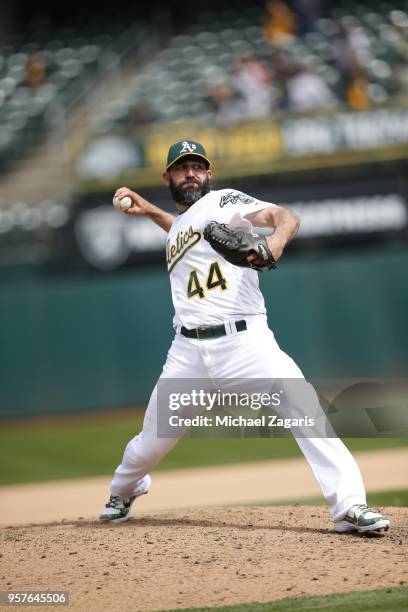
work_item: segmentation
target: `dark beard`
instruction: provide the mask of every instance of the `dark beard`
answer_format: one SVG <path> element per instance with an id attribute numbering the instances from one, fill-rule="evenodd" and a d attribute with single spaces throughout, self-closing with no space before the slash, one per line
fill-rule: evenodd
<path id="1" fill-rule="evenodd" d="M 174 183 L 170 177 L 169 189 L 170 189 L 174 202 L 190 207 L 203 196 L 210 192 L 211 188 L 209 176 L 202 183 L 201 187 L 198 186 L 198 189 L 190 190 L 191 189 L 186 190 L 181 187 L 177 187 Z"/>

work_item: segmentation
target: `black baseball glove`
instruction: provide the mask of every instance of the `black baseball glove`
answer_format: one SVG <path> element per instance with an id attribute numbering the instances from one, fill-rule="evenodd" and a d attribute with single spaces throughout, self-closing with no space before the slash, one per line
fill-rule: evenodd
<path id="1" fill-rule="evenodd" d="M 235 231 L 227 225 L 212 221 L 204 229 L 204 238 L 209 242 L 213 249 L 223 256 L 226 260 L 235 265 L 243 267 L 248 267 L 257 270 L 276 268 L 276 263 L 264 236 L 253 236 L 251 233 L 239 230 Z M 248 262 L 247 257 L 253 252 L 257 257 L 257 262 Z"/>

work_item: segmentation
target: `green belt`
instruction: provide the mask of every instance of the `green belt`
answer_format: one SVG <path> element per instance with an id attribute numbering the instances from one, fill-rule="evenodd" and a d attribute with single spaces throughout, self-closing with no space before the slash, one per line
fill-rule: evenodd
<path id="1" fill-rule="evenodd" d="M 188 329 L 184 327 L 181 327 L 180 332 L 185 337 L 197 339 L 201 340 L 221 337 L 227 335 L 227 331 L 224 324 L 214 326 L 210 327 L 204 327 L 192 329 Z M 247 325 L 245 320 L 240 320 L 235 322 L 235 327 L 237 332 L 245 331 L 247 329 Z"/>

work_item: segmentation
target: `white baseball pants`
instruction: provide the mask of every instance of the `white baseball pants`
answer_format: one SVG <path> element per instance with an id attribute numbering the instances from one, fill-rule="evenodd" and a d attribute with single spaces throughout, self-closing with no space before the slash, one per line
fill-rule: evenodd
<path id="1" fill-rule="evenodd" d="M 194 379 L 246 378 L 269 379 L 296 379 L 303 378 L 301 371 L 292 359 L 279 348 L 272 331 L 267 327 L 266 316 L 246 317 L 248 329 L 242 332 L 235 332 L 219 338 L 205 340 L 191 339 L 176 335 L 171 346 L 161 376 L 165 378 Z M 365 489 L 359 469 L 353 457 L 340 439 L 336 437 L 298 437 L 296 441 L 304 455 L 329 505 L 332 521 L 340 520 L 352 505 L 366 503 Z M 110 488 L 112 494 L 124 497 L 132 496 L 141 481 L 177 443 L 178 438 L 158 438 L 157 433 L 157 384 L 151 396 L 145 415 L 142 431 L 127 444 L 122 461 L 116 470 Z M 294 403 L 285 408 L 275 407 L 282 417 L 294 418 L 305 414 L 305 404 L 309 415 L 312 405 L 315 415 L 322 412 L 317 395 L 312 386 L 306 383 L 308 397 L 296 398 Z"/>

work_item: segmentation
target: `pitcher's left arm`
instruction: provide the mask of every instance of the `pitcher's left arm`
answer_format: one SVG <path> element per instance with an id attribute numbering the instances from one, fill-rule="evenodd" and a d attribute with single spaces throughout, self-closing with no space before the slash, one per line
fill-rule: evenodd
<path id="1" fill-rule="evenodd" d="M 300 225 L 300 219 L 298 215 L 292 211 L 281 206 L 271 204 L 271 205 L 256 212 L 253 212 L 245 216 L 251 223 L 254 227 L 265 227 L 274 229 L 273 233 L 265 238 L 276 262 L 281 256 L 285 247 L 296 234 Z M 248 257 L 249 260 L 255 262 L 256 256 L 251 254 Z"/>

